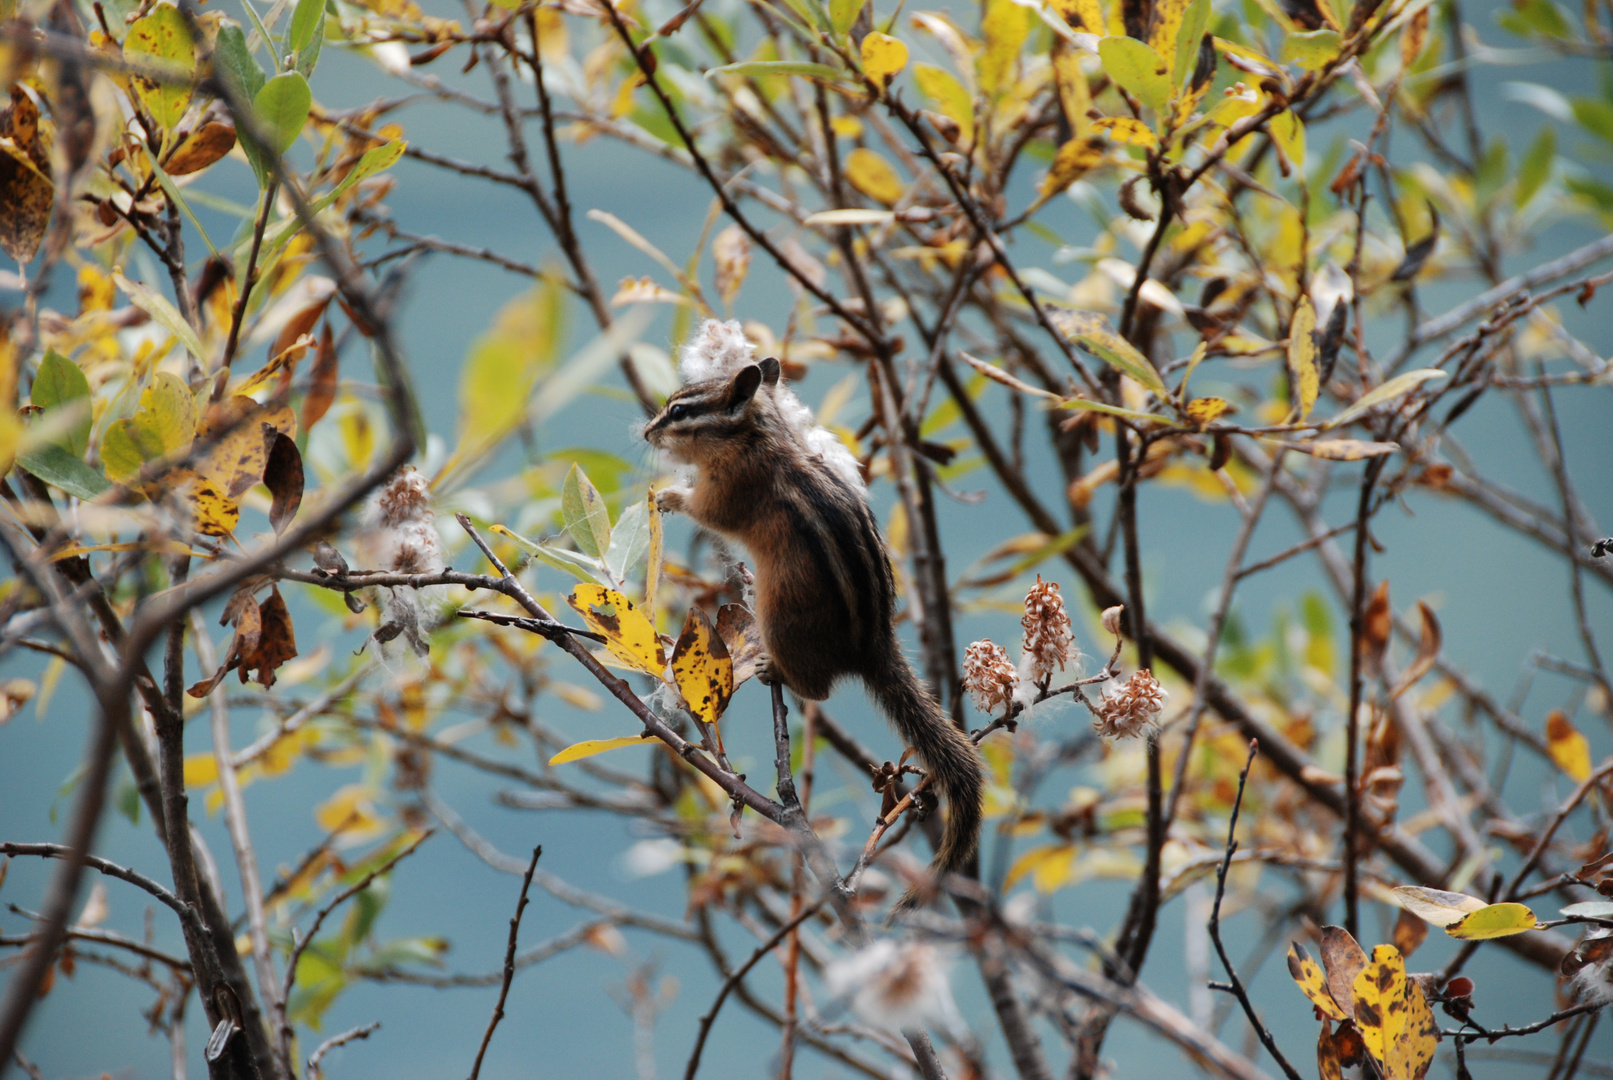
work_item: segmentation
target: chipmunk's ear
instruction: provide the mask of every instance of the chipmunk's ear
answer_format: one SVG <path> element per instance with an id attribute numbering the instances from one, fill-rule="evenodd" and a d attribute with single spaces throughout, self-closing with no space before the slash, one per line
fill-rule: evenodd
<path id="1" fill-rule="evenodd" d="M 781 367 L 780 361 L 775 358 L 770 357 L 761 361 L 759 365 L 764 383 L 769 386 L 774 386 L 780 381 Z"/>
<path id="2" fill-rule="evenodd" d="M 730 381 L 726 409 L 732 411 L 741 408 L 754 397 L 763 380 L 763 369 L 755 364 L 750 364 L 739 370 Z"/>

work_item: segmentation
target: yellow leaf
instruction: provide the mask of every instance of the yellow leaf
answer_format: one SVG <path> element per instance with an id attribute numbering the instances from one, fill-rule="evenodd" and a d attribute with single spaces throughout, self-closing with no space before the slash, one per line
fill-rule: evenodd
<path id="1" fill-rule="evenodd" d="M 654 624 L 656 604 L 663 559 L 664 533 L 660 512 L 656 504 L 655 493 L 652 489 L 647 495 L 650 538 L 647 556 L 643 610 L 647 620 Z"/>
<path id="2" fill-rule="evenodd" d="M 859 147 L 848 154 L 844 163 L 844 171 L 846 178 L 858 191 L 888 206 L 897 202 L 902 196 L 904 185 L 893 167 L 875 151 Z"/>
<path id="3" fill-rule="evenodd" d="M 1486 906 L 1466 916 L 1458 922 L 1446 927 L 1447 934 L 1455 938 L 1466 940 L 1482 940 L 1508 936 L 1534 929 L 1538 921 L 1531 909 L 1519 903 L 1500 903 Z"/>
<path id="4" fill-rule="evenodd" d="M 1010 869 L 1005 882 L 1005 889 L 1010 888 L 1027 875 L 1031 875 L 1035 889 L 1047 894 L 1056 891 L 1068 878 L 1077 854 L 1076 848 L 1072 843 L 1032 849 L 1018 858 Z"/>
<path id="5" fill-rule="evenodd" d="M 1436 1053 L 1439 1035 L 1436 1020 L 1418 984 L 1408 980 L 1405 993 L 1406 1021 L 1404 1029 L 1388 1051 L 1388 1058 L 1385 1064 L 1386 1080 L 1421 1080 L 1427 1074 Z"/>
<path id="6" fill-rule="evenodd" d="M 1410 20 L 1405 25 L 1402 31 L 1401 46 L 1402 69 L 1409 71 L 1421 54 L 1426 41 L 1430 19 L 1429 8 L 1425 6 Z"/>
<path id="7" fill-rule="evenodd" d="M 725 644 L 705 615 L 697 607 L 691 607 L 671 658 L 672 671 L 679 690 L 691 712 L 698 718 L 708 724 L 716 723 L 723 713 L 734 688 L 734 667 Z"/>
<path id="8" fill-rule="evenodd" d="M 605 637 L 607 649 L 625 664 L 660 679 L 665 677 L 666 659 L 663 647 L 648 619 L 620 592 L 599 585 L 579 584 L 568 598 L 568 602 L 583 618 L 589 629 Z"/>
<path id="9" fill-rule="evenodd" d="M 1078 137 L 1085 133 L 1091 121 L 1087 114 L 1091 106 L 1090 90 L 1078 53 L 1066 42 L 1059 38 L 1055 38 L 1051 55 L 1052 68 L 1062 110 L 1073 135 Z"/>
<path id="10" fill-rule="evenodd" d="M 1301 420 L 1308 417 L 1319 396 L 1319 373 L 1316 365 L 1317 347 L 1314 335 L 1316 324 L 1315 310 L 1309 297 L 1303 295 L 1295 310 L 1291 321 L 1287 346 L 1287 359 L 1291 377 L 1297 389 Z"/>
<path id="11" fill-rule="evenodd" d="M 864 71 L 870 80 L 881 87 L 888 86 L 891 80 L 904 69 L 908 61 L 908 48 L 902 41 L 886 34 L 875 31 L 867 34 L 861 44 L 861 59 Z"/>
<path id="12" fill-rule="evenodd" d="M 239 506 L 234 500 L 220 490 L 212 480 L 187 469 L 178 469 L 163 480 L 170 491 L 184 502 L 190 510 L 193 527 L 205 536 L 226 537 L 233 533 L 239 518 Z"/>
<path id="13" fill-rule="evenodd" d="M 1185 411 L 1190 420 L 1201 430 L 1225 413 L 1231 406 L 1225 399 L 1213 397 L 1195 399 L 1189 402 Z"/>
<path id="14" fill-rule="evenodd" d="M 1150 148 L 1157 146 L 1157 139 L 1153 131 L 1137 119 L 1126 117 L 1103 117 L 1092 121 L 1092 130 L 1105 132 L 1118 142 Z"/>
<path id="15" fill-rule="evenodd" d="M 1448 927 L 1460 921 L 1467 915 L 1484 908 L 1487 904 L 1482 900 L 1465 894 L 1423 887 L 1396 887 L 1392 892 L 1400 906 L 1432 924 L 1441 927 Z"/>
<path id="16" fill-rule="evenodd" d="M 1368 1051 L 1380 1062 L 1384 1061 L 1387 1048 L 1392 1047 L 1406 1027 L 1406 977 L 1403 958 L 1393 945 L 1379 945 L 1373 951 L 1371 960 L 1356 977 L 1353 987 L 1355 1003 L 1354 1011 L 1355 1021 Z"/>
<path id="17" fill-rule="evenodd" d="M 1072 30 L 1095 35 L 1102 35 L 1106 33 L 1102 11 L 1097 0 L 1052 0 L 1053 8 Z"/>
<path id="18" fill-rule="evenodd" d="M 1398 443 L 1345 439 L 1327 440 L 1323 439 L 1298 442 L 1280 441 L 1279 445 L 1291 450 L 1327 460 L 1350 461 L 1390 454 L 1400 449 Z"/>
<path id="19" fill-rule="evenodd" d="M 959 144 L 965 146 L 972 145 L 974 130 L 974 110 L 970 93 L 951 73 L 939 67 L 925 64 L 915 64 L 913 78 L 920 91 L 936 105 L 942 113 L 960 126 Z"/>
<path id="20" fill-rule="evenodd" d="M 1274 142 L 1283 155 L 1296 168 L 1302 168 L 1305 160 L 1305 132 L 1303 122 L 1290 110 L 1286 110 L 1269 119 L 1267 126 Z"/>
<path id="21" fill-rule="evenodd" d="M 641 735 L 584 741 L 568 746 L 549 759 L 548 765 L 558 765 L 576 761 L 625 746 L 641 745 L 653 737 Z"/>
<path id="22" fill-rule="evenodd" d="M 1136 347 L 1109 328 L 1102 317 L 1089 312 L 1060 311 L 1053 316 L 1054 325 L 1066 336 L 1142 386 L 1163 396 L 1166 392 L 1165 384 L 1152 364 Z"/>
<path id="23" fill-rule="evenodd" d="M 385 822 L 374 806 L 371 789 L 362 784 L 350 784 L 340 789 L 314 809 L 314 817 L 317 824 L 328 833 L 339 833 L 345 841 L 351 843 L 379 835 L 385 828 Z"/>
<path id="24" fill-rule="evenodd" d="M 193 39 L 184 17 L 176 6 L 159 3 L 145 16 L 130 26 L 124 41 L 124 52 L 144 68 L 159 68 L 163 79 L 153 79 L 134 74 L 131 78 L 140 100 L 160 127 L 170 132 L 186 111 L 191 95 L 189 83 L 195 72 L 196 61 Z"/>
<path id="25" fill-rule="evenodd" d="M 1174 60 L 1177 50 L 1177 41 L 1189 0 L 1155 0 L 1150 20 L 1148 43 L 1165 62 L 1167 78 L 1174 76 L 1174 82 L 1180 82 L 1180 72 L 1174 71 Z"/>
<path id="26" fill-rule="evenodd" d="M 186 755 L 183 766 L 184 787 L 191 788 L 201 787 L 218 782 L 217 761 L 211 752 Z"/>
<path id="27" fill-rule="evenodd" d="M 1030 10 L 1011 0 L 989 0 L 980 25 L 985 41 L 985 49 L 979 61 L 979 81 L 982 90 L 989 94 L 1004 88 L 1012 82 L 1016 60 L 1030 31 L 1032 15 Z"/>
<path id="28" fill-rule="evenodd" d="M 1102 163 L 1105 156 L 1105 144 L 1101 137 L 1093 134 L 1081 137 L 1072 138 L 1061 146 L 1056 155 L 1052 165 L 1041 186 L 1041 199 L 1045 200 L 1063 191 L 1089 171 Z"/>
<path id="29" fill-rule="evenodd" d="M 1292 978 L 1313 1005 L 1326 1016 L 1335 1020 L 1346 1020 L 1346 1015 L 1328 992 L 1324 973 L 1321 967 L 1310 955 L 1304 947 L 1295 942 L 1291 944 L 1288 956 L 1288 968 Z"/>
<path id="30" fill-rule="evenodd" d="M 1553 760 L 1563 772 L 1577 782 L 1584 782 L 1593 770 L 1588 740 L 1574 728 L 1562 710 L 1551 710 L 1546 719 L 1546 734 L 1549 752 Z"/>

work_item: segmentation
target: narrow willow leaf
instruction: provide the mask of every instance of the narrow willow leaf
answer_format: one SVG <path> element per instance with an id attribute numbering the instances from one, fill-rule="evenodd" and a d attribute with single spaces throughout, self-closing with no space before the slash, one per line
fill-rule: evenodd
<path id="1" fill-rule="evenodd" d="M 615 738 L 583 741 L 564 748 L 549 759 L 548 765 L 559 765 L 577 761 L 618 748 L 644 744 L 655 740 L 650 736 L 641 735 Z"/>
<path id="2" fill-rule="evenodd" d="M 706 78 L 714 78 L 723 75 L 743 76 L 752 78 L 772 76 L 799 76 L 823 82 L 838 82 L 844 74 L 841 70 L 824 64 L 800 61 L 746 61 L 714 68 L 706 72 Z"/>
<path id="3" fill-rule="evenodd" d="M 878 210 L 862 208 L 847 208 L 814 213 L 805 219 L 804 224 L 811 227 L 829 227 L 855 225 L 881 225 L 895 222 L 895 212 L 888 210 Z"/>
<path id="4" fill-rule="evenodd" d="M 1162 396 L 1167 394 L 1165 384 L 1149 360 L 1130 343 L 1108 328 L 1100 316 L 1085 312 L 1061 311 L 1050 315 L 1054 325 L 1067 337 L 1146 388 Z"/>
<path id="5" fill-rule="evenodd" d="M 1302 296 L 1292 316 L 1287 345 L 1287 363 L 1296 390 L 1300 419 L 1308 417 L 1319 396 L 1319 374 L 1316 363 L 1318 349 L 1314 333 L 1316 326 L 1315 311 L 1309 296 Z"/>
<path id="6" fill-rule="evenodd" d="M 1418 369 L 1397 376 L 1370 391 L 1324 424 L 1324 428 L 1333 428 L 1350 422 L 1376 406 L 1384 404 L 1412 391 L 1426 381 L 1446 377 L 1446 373 L 1438 369 Z"/>
<path id="7" fill-rule="evenodd" d="M 562 511 L 567 531 L 583 553 L 594 558 L 603 558 L 611 544 L 611 527 L 607 508 L 601 495 L 577 463 L 572 464 L 562 487 Z"/>
<path id="8" fill-rule="evenodd" d="M 131 281 L 115 270 L 112 276 L 119 289 L 126 294 L 134 305 L 147 313 L 161 326 L 170 333 L 197 359 L 205 359 L 203 348 L 195 332 L 184 319 L 174 305 L 164 297 L 142 284 Z"/>

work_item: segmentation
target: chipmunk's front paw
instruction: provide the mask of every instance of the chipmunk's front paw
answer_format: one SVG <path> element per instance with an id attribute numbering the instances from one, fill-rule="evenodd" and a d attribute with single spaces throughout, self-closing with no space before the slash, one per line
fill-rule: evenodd
<path id="1" fill-rule="evenodd" d="M 665 514 L 686 512 L 688 498 L 691 493 L 686 488 L 672 487 L 657 492 L 655 496 L 656 506 L 658 511 Z"/>
<path id="2" fill-rule="evenodd" d="M 782 685 L 783 679 L 776 671 L 771 657 L 764 652 L 756 659 L 755 674 L 756 679 L 763 685 L 771 687 L 777 683 Z"/>

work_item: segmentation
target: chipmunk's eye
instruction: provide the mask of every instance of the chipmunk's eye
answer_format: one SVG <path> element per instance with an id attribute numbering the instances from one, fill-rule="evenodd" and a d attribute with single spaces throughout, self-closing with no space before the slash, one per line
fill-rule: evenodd
<path id="1" fill-rule="evenodd" d="M 673 422 L 678 422 L 685 418 L 688 414 L 689 410 L 685 405 L 679 404 L 673 404 L 668 411 L 668 419 Z"/>

